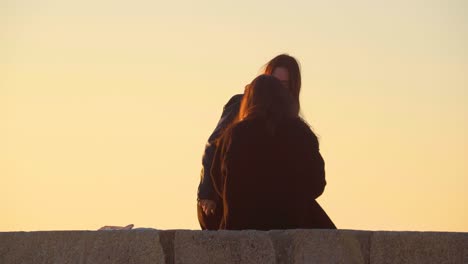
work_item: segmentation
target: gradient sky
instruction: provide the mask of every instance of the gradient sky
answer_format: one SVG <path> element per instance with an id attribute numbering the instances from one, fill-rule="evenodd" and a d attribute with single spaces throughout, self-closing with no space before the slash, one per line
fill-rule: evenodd
<path id="1" fill-rule="evenodd" d="M 0 231 L 28 230 L 93 230 L 105 225 L 128 225 L 166 229 L 199 229 L 195 206 L 202 154 L 205 142 L 217 122 L 224 104 L 256 76 L 267 61 L 280 53 L 289 53 L 300 61 L 303 73 L 302 112 L 320 139 L 321 152 L 326 162 L 327 186 L 319 201 L 340 229 L 468 231 L 468 19 L 468 3 L 462 0 L 434 1 L 305 1 L 143 1 L 106 1 L 2 0 L 0 6 Z"/>

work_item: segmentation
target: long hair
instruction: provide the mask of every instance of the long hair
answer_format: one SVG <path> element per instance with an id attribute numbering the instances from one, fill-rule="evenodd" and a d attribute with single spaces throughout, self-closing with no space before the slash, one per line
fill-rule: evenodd
<path id="1" fill-rule="evenodd" d="M 243 98 L 241 102 L 240 108 L 237 120 L 240 121 L 257 117 L 264 118 L 274 122 L 278 122 L 286 118 L 298 117 L 299 108 L 290 91 L 285 88 L 278 79 L 272 76 L 264 74 L 259 76 L 253 80 L 251 84 L 246 87 Z"/>
<path id="2" fill-rule="evenodd" d="M 298 106 L 300 106 L 299 102 L 299 98 L 301 87 L 301 75 L 299 62 L 293 57 L 287 54 L 280 54 L 269 61 L 264 67 L 264 74 L 271 75 L 276 68 L 282 67 L 288 70 L 289 76 L 289 87 L 290 91 L 294 97 L 297 102 Z"/>
<path id="3" fill-rule="evenodd" d="M 230 147 L 232 140 L 232 133 L 236 126 L 240 123 L 254 119 L 260 122 L 264 122 L 267 133 L 273 137 L 279 124 L 283 121 L 289 119 L 298 118 L 299 110 L 298 104 L 294 97 L 289 90 L 282 85 L 281 81 L 273 76 L 264 74 L 255 78 L 250 84 L 246 86 L 237 117 L 227 127 L 215 141 L 216 147 L 215 160 L 218 156 L 219 161 L 213 161 L 213 166 L 211 171 L 214 188 L 218 195 L 222 196 L 221 186 L 224 186 L 224 179 L 221 175 L 226 169 L 224 161 L 226 153 Z"/>
<path id="4" fill-rule="evenodd" d="M 222 193 L 221 189 L 224 184 L 224 179 L 221 175 L 226 169 L 224 160 L 231 144 L 233 132 L 239 123 L 251 121 L 263 123 L 267 132 L 266 136 L 270 135 L 274 136 L 277 128 L 282 122 L 290 119 L 299 118 L 299 107 L 296 100 L 289 90 L 282 85 L 281 81 L 273 76 L 264 74 L 255 78 L 250 84 L 246 86 L 237 117 L 227 127 L 216 140 L 216 149 L 215 160 L 218 156 L 219 161 L 213 161 L 213 166 L 211 172 L 215 190 L 221 197 Z"/>

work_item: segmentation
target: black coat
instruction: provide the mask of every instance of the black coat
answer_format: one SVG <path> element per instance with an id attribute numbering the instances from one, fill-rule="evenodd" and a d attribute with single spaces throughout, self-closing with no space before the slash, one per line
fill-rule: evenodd
<path id="1" fill-rule="evenodd" d="M 201 179 L 198 188 L 197 196 L 197 200 L 203 199 L 207 199 L 217 201 L 217 197 L 214 192 L 213 186 L 211 180 L 210 172 L 214 154 L 216 150 L 215 142 L 226 128 L 232 122 L 239 112 L 240 103 L 244 94 L 238 94 L 231 97 L 229 101 L 225 105 L 221 117 L 216 127 L 210 136 L 206 144 L 202 160 L 202 164 Z M 199 219 L 204 216 L 199 214 Z M 202 228 L 206 227 L 201 222 Z"/>
<path id="2" fill-rule="evenodd" d="M 324 161 L 319 151 L 319 146 L 317 138 L 308 125 L 298 118 L 284 121 L 274 129 L 273 134 L 267 126 L 265 120 L 259 118 L 240 122 L 233 127 L 230 134 L 220 139 L 214 158 L 211 171 L 212 181 L 217 192 L 223 202 L 223 214 L 220 229 L 256 229 L 260 230 L 306 228 L 335 228 L 333 223 L 315 200 L 323 193 L 326 184 L 324 166 Z"/>

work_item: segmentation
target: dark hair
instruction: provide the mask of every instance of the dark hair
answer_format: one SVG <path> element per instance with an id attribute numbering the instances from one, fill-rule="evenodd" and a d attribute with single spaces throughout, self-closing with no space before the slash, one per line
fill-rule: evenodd
<path id="1" fill-rule="evenodd" d="M 276 68 L 282 67 L 288 70 L 289 76 L 289 87 L 290 91 L 294 97 L 299 107 L 299 98 L 301 87 L 301 78 L 300 67 L 298 61 L 293 57 L 287 54 L 280 54 L 269 61 L 265 66 L 264 74 L 271 75 Z"/>
<path id="2" fill-rule="evenodd" d="M 232 141 L 232 136 L 236 127 L 244 122 L 254 119 L 264 123 L 267 131 L 270 135 L 274 135 L 279 124 L 288 119 L 298 118 L 299 110 L 299 105 L 289 90 L 284 87 L 280 80 L 275 77 L 270 75 L 262 74 L 254 79 L 250 84 L 246 86 L 237 117 L 232 121 L 215 141 L 217 154 L 219 152 L 223 156 L 227 153 Z M 214 184 L 214 188 L 218 195 L 222 196 L 222 192 L 216 187 L 225 185 L 222 179 L 220 183 Z M 219 170 L 226 170 L 223 162 Z M 212 179 L 215 183 L 215 177 Z M 212 166 L 212 171 L 215 169 Z"/>
<path id="3" fill-rule="evenodd" d="M 233 128 L 239 123 L 245 120 L 259 118 L 264 120 L 270 134 L 274 134 L 277 126 L 282 121 L 289 118 L 297 118 L 299 113 L 299 106 L 294 98 L 288 89 L 285 89 L 280 80 L 270 75 L 263 74 L 255 78 L 250 84 L 245 87 L 243 98 L 242 98 L 238 115 L 222 134 L 225 139 L 229 140 Z"/>
<path id="4" fill-rule="evenodd" d="M 272 122 L 276 123 L 286 118 L 298 117 L 299 108 L 297 104 L 289 90 L 285 89 L 279 80 L 272 76 L 263 74 L 259 76 L 252 81 L 251 84 L 246 87 L 242 100 L 237 120 L 240 121 L 257 117 L 264 118 Z"/>

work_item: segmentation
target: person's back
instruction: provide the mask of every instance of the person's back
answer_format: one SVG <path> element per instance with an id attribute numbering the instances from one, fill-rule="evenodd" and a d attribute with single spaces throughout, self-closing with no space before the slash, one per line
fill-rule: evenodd
<path id="1" fill-rule="evenodd" d="M 216 142 L 216 150 L 211 168 L 211 179 L 217 195 L 223 201 L 223 213 L 219 229 L 257 229 L 261 230 L 303 228 L 335 228 L 333 223 L 315 200 L 323 192 L 325 185 L 324 162 L 320 154 L 317 138 L 308 126 L 299 116 L 299 105 L 296 99 L 282 84 L 276 77 L 261 74 L 246 87 L 240 106 L 239 113 L 233 124 L 227 128 Z"/>
<path id="2" fill-rule="evenodd" d="M 240 107 L 240 102 L 244 95 L 234 95 L 225 106 L 219 122 L 207 142 L 202 160 L 202 167 L 200 181 L 197 193 L 197 214 L 201 229 L 218 230 L 223 211 L 221 199 L 215 192 L 210 173 L 214 155 L 216 151 L 216 145 L 214 142 L 218 139 L 225 129 L 231 125 L 238 116 Z M 295 103 L 299 110 L 299 96 L 301 88 L 301 74 L 298 61 L 293 57 L 286 54 L 280 54 L 272 59 L 264 66 L 263 73 L 269 75 L 276 77 L 291 94 L 294 98 Z"/>
<path id="3" fill-rule="evenodd" d="M 229 229 L 256 229 L 263 230 L 300 228 L 306 226 L 307 216 L 310 205 L 323 191 L 325 184 L 323 165 L 323 160 L 318 151 L 318 144 L 315 136 L 306 124 L 298 118 L 285 120 L 276 126 L 272 134 L 265 119 L 255 118 L 238 123 L 232 130 L 231 142 L 225 156 L 224 166 L 225 174 L 224 200 L 225 212 L 221 228 Z"/>

